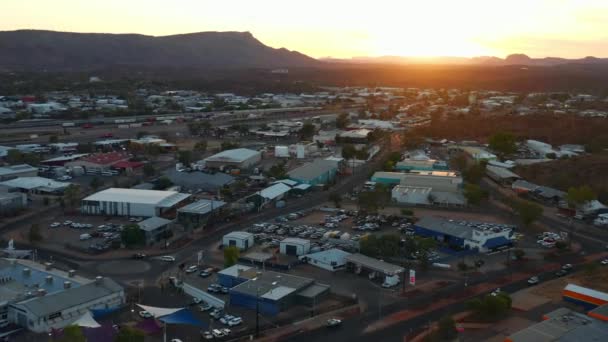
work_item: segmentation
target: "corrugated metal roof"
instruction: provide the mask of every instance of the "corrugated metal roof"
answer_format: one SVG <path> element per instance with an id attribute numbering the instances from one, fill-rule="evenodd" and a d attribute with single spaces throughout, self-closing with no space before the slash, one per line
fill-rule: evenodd
<path id="1" fill-rule="evenodd" d="M 224 238 L 229 238 L 244 239 L 242 240 L 248 239 L 253 237 L 253 234 L 251 233 L 240 231 L 234 231 L 224 235 Z"/>
<path id="2" fill-rule="evenodd" d="M 111 188 L 96 193 L 85 198 L 84 201 L 94 201 L 117 202 L 131 203 L 152 204 L 157 205 L 165 199 L 177 194 L 177 192 L 173 191 L 148 190 L 117 188 Z"/>
<path id="3" fill-rule="evenodd" d="M 272 288 L 267 292 L 260 296 L 261 297 L 267 299 L 274 300 L 278 300 L 296 291 L 296 289 L 290 287 L 282 286 L 278 286 L 274 288 Z"/>
<path id="4" fill-rule="evenodd" d="M 7 175 L 16 174 L 14 173 L 31 172 L 38 172 L 38 169 L 27 164 L 21 164 L 17 165 L 13 165 L 4 167 L 0 167 L 0 176 Z"/>
<path id="5" fill-rule="evenodd" d="M 60 182 L 50 179 L 42 177 L 21 177 L 2 182 L 0 184 L 8 187 L 24 189 L 29 190 L 41 188 L 52 190 L 57 190 L 67 188 L 71 183 Z"/>
<path id="6" fill-rule="evenodd" d="M 317 159 L 312 162 L 307 163 L 295 169 L 288 172 L 289 177 L 298 180 L 306 180 L 310 181 L 326 173 L 336 171 L 337 169 L 336 163 L 328 160 Z"/>
<path id="7" fill-rule="evenodd" d="M 516 174 L 505 168 L 496 166 L 488 165 L 486 167 L 487 172 L 489 172 L 503 179 L 515 178 L 517 179 L 521 178 L 520 176 Z"/>
<path id="8" fill-rule="evenodd" d="M 254 150 L 243 148 L 238 149 L 226 150 L 216 154 L 204 159 L 206 161 L 211 161 L 220 162 L 224 161 L 233 162 L 242 162 L 250 158 L 260 154 L 260 152 Z"/>
<path id="9" fill-rule="evenodd" d="M 574 292 L 595 298 L 603 300 L 608 301 L 608 293 L 606 293 L 598 291 L 588 288 L 573 284 L 568 284 L 564 289 L 564 291 L 569 291 Z"/>
<path id="10" fill-rule="evenodd" d="M 138 223 L 139 228 L 142 230 L 147 231 L 152 231 L 165 226 L 171 223 L 173 221 L 158 217 L 154 216 L 147 219 Z"/>
<path id="11" fill-rule="evenodd" d="M 253 268 L 249 266 L 236 264 L 220 271 L 217 273 L 220 274 L 225 275 L 233 277 L 238 277 L 240 273 L 240 272 L 244 272 L 249 270 Z"/>
<path id="12" fill-rule="evenodd" d="M 265 198 L 269 200 L 272 200 L 290 191 L 291 187 L 283 183 L 278 183 L 271 186 L 260 191 L 259 194 L 260 196 Z"/>
<path id="13" fill-rule="evenodd" d="M 202 215 L 209 213 L 222 207 L 227 204 L 226 202 L 206 199 L 202 199 L 178 209 L 178 212 L 189 213 L 197 214 Z"/>
<path id="14" fill-rule="evenodd" d="M 395 265 L 373 258 L 357 253 L 358 254 L 353 254 L 346 257 L 346 261 L 358 264 L 375 271 L 382 272 L 386 274 L 396 274 L 401 273 L 405 270 L 402 267 Z"/>
<path id="15" fill-rule="evenodd" d="M 310 240 L 303 239 L 297 238 L 289 238 L 289 237 L 284 239 L 279 243 L 282 244 L 303 245 L 306 246 L 306 245 L 310 245 Z"/>

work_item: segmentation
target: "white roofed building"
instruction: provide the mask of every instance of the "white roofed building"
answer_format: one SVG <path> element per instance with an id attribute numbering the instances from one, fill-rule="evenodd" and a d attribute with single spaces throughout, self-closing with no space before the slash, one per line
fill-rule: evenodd
<path id="1" fill-rule="evenodd" d="M 210 168 L 219 168 L 228 166 L 243 169 L 248 169 L 259 163 L 261 159 L 261 152 L 244 148 L 237 148 L 239 149 L 226 150 L 211 156 L 204 159 L 205 167 Z"/>
<path id="2" fill-rule="evenodd" d="M 137 189 L 110 188 L 96 193 L 83 199 L 81 205 L 81 212 L 85 214 L 98 215 L 129 216 L 141 216 L 145 217 L 160 216 L 170 211 L 190 197 L 190 195 L 173 191 L 145 190 Z"/>

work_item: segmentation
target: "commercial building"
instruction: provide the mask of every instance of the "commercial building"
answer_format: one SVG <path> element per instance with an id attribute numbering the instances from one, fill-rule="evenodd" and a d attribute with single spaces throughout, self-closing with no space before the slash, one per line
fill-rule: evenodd
<path id="1" fill-rule="evenodd" d="M 446 171 L 449 169 L 447 163 L 441 161 L 430 159 L 408 159 L 410 158 L 397 162 L 395 166 L 395 170 L 408 172 L 413 171 Z"/>
<path id="2" fill-rule="evenodd" d="M 153 216 L 142 221 L 138 223 L 139 228 L 143 231 L 145 235 L 146 245 L 152 245 L 156 243 L 161 241 L 162 239 L 166 239 L 167 235 L 170 230 L 172 221 L 164 218 Z"/>
<path id="3" fill-rule="evenodd" d="M 299 259 L 311 265 L 333 272 L 339 270 L 344 269 L 347 263 L 347 257 L 352 254 L 339 249 L 333 248 L 327 250 L 305 255 L 299 257 Z"/>
<path id="4" fill-rule="evenodd" d="M 474 161 L 483 161 L 496 160 L 497 156 L 491 153 L 485 149 L 480 147 L 468 146 L 463 146 L 458 145 L 454 146 L 450 146 L 450 150 L 458 150 L 463 152 Z"/>
<path id="5" fill-rule="evenodd" d="M 354 129 L 356 130 L 351 130 L 339 133 L 337 139 L 342 143 L 346 143 L 367 144 L 369 141 L 369 135 L 372 131 L 368 129 Z"/>
<path id="6" fill-rule="evenodd" d="M 453 206 L 463 206 L 467 204 L 462 188 L 463 180 L 458 174 L 452 171 L 425 171 L 413 170 L 407 173 L 391 172 L 375 172 L 371 179 L 372 181 L 390 186 L 395 185 L 391 191 L 391 198 L 395 201 L 399 203 L 411 205 L 430 205 Z"/>
<path id="7" fill-rule="evenodd" d="M 288 172 L 289 179 L 296 181 L 300 183 L 307 184 L 314 186 L 332 183 L 334 180 L 338 171 L 338 167 L 335 162 L 319 159 L 317 159 L 312 162 L 307 163 L 299 167 Z"/>
<path id="8" fill-rule="evenodd" d="M 279 249 L 281 254 L 296 256 L 304 255 L 309 253 L 311 245 L 310 241 L 305 239 L 295 238 L 284 238 L 280 243 Z"/>
<path id="9" fill-rule="evenodd" d="M 207 173 L 199 171 L 185 172 L 181 172 L 174 169 L 170 169 L 166 171 L 165 176 L 170 179 L 173 184 L 181 187 L 183 191 L 189 191 L 196 193 L 204 191 L 209 192 L 215 192 L 225 186 L 234 182 L 234 177 L 222 172 L 212 173 Z"/>
<path id="10" fill-rule="evenodd" d="M 283 199 L 293 188 L 283 182 L 278 182 L 264 189 L 253 194 L 247 198 L 247 201 L 253 203 L 255 207 L 259 209 L 268 205 L 271 203 L 275 203 Z"/>
<path id="11" fill-rule="evenodd" d="M 177 220 L 182 225 L 187 228 L 196 228 L 205 226 L 213 215 L 218 214 L 226 206 L 226 202 L 215 200 L 201 199 L 178 209 L 177 212 L 178 213 Z"/>
<path id="12" fill-rule="evenodd" d="M 21 164 L 19 165 L 15 165 L 0 167 L 0 181 L 8 180 L 20 177 L 35 177 L 38 173 L 38 169 L 27 164 Z"/>
<path id="13" fill-rule="evenodd" d="M 508 247 L 512 245 L 511 237 L 513 233 L 513 226 L 503 224 L 491 223 L 482 223 L 462 221 L 448 220 L 436 217 L 427 216 L 422 218 L 414 224 L 414 229 L 416 234 L 426 237 L 430 237 L 452 248 L 459 249 L 467 249 L 476 250 L 480 252 L 486 252 Z"/>
<path id="14" fill-rule="evenodd" d="M 21 193 L 4 193 L 0 192 L 0 215 L 9 215 L 26 208 L 27 204 L 27 198 L 25 194 Z"/>
<path id="15" fill-rule="evenodd" d="M 403 174 L 400 185 L 406 186 L 425 187 L 429 187 L 433 189 L 433 191 L 454 192 L 461 192 L 463 181 L 462 177 L 455 172 L 451 171 L 411 171 L 413 172 Z"/>
<path id="16" fill-rule="evenodd" d="M 254 245 L 254 235 L 251 233 L 239 231 L 235 231 L 224 235 L 222 239 L 222 243 L 224 247 L 233 246 L 237 247 L 240 250 L 246 250 Z"/>
<path id="17" fill-rule="evenodd" d="M 505 168 L 500 167 L 496 166 L 488 165 L 486 167 L 486 172 L 487 176 L 499 184 L 508 185 L 512 184 L 521 178 L 520 176 Z"/>
<path id="18" fill-rule="evenodd" d="M 346 256 L 347 267 L 357 274 L 364 272 L 364 271 L 369 274 L 373 273 L 387 276 L 391 276 L 398 275 L 404 272 L 404 268 L 400 266 L 388 263 L 384 261 L 369 257 L 362 254 L 357 253 Z"/>
<path id="19" fill-rule="evenodd" d="M 118 308 L 125 304 L 125 296 L 123 288 L 111 279 L 102 277 L 90 279 L 76 275 L 74 271 L 66 272 L 54 269 L 51 264 L 41 265 L 28 260 L 0 259 L 0 278 L 3 282 L 0 288 L 0 325 L 14 324 L 37 333 L 46 333 L 52 329 L 59 329 L 71 324 L 91 310 L 105 310 Z"/>
<path id="20" fill-rule="evenodd" d="M 397 185 L 391 191 L 391 198 L 395 201 L 399 203 L 413 205 L 430 205 L 431 201 L 430 196 L 433 188 L 427 187 L 412 187 Z"/>
<path id="21" fill-rule="evenodd" d="M 5 181 L 0 183 L 0 192 L 5 191 L 9 192 L 16 191 L 31 194 L 54 195 L 61 195 L 67 187 L 71 186 L 71 183 L 60 182 L 50 179 L 42 177 L 21 177 Z"/>
<path id="22" fill-rule="evenodd" d="M 187 199 L 191 195 L 172 191 L 145 190 L 133 189 L 112 188 L 95 193 L 83 199 L 81 203 L 81 212 L 85 214 L 96 215 L 129 216 L 141 216 L 145 217 L 160 216 L 174 210 Z"/>
<path id="23" fill-rule="evenodd" d="M 373 174 L 370 181 L 385 185 L 392 186 L 397 185 L 401 183 L 404 173 L 402 172 L 392 172 L 378 171 Z"/>
<path id="24" fill-rule="evenodd" d="M 237 264 L 217 272 L 218 283 L 223 286 L 230 288 L 234 287 L 249 280 L 250 279 L 254 278 L 257 273 L 256 269 L 252 268 L 253 267 Z"/>
<path id="25" fill-rule="evenodd" d="M 241 169 L 248 169 L 259 163 L 261 159 L 261 152 L 244 148 L 240 148 L 238 149 L 226 150 L 204 159 L 205 167 L 218 169 L 226 167 L 229 167 Z"/>
<path id="26" fill-rule="evenodd" d="M 590 314 L 586 315 L 567 308 L 559 308 L 549 313 L 543 315 L 543 321 L 532 325 L 505 338 L 504 342 L 551 342 L 555 341 L 566 342 L 593 341 L 604 341 L 608 340 L 608 324 L 600 319 L 597 319 Z"/>
<path id="27" fill-rule="evenodd" d="M 317 283 L 312 279 L 287 274 L 269 271 L 265 272 L 255 272 L 245 271 L 235 277 L 248 277 L 247 281 L 241 283 L 230 289 L 230 301 L 231 305 L 239 306 L 254 310 L 258 308 L 260 313 L 267 315 L 274 316 L 291 307 L 297 305 L 312 305 L 316 302 L 318 303 L 323 296 L 329 292 L 330 286 Z"/>
<path id="28" fill-rule="evenodd" d="M 600 306 L 608 304 L 608 293 L 598 291 L 588 288 L 573 284 L 568 284 L 562 292 L 562 296 L 565 301 L 571 302 L 581 306 L 588 310 L 594 309 Z"/>
<path id="29" fill-rule="evenodd" d="M 82 157 L 77 160 L 71 162 L 65 163 L 65 167 L 82 167 L 87 174 L 100 174 L 105 172 L 109 172 L 116 168 L 115 165 L 121 162 L 128 162 L 131 157 L 127 152 L 109 152 L 107 153 L 97 153 Z"/>

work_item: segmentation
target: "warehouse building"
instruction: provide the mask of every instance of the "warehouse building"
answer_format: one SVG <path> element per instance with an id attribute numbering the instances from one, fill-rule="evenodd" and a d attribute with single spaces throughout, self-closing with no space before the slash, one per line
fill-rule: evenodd
<path id="1" fill-rule="evenodd" d="M 416 234 L 421 236 L 434 238 L 441 243 L 455 249 L 465 249 L 476 250 L 480 252 L 487 252 L 512 246 L 512 242 L 511 237 L 513 233 L 513 226 L 503 224 L 491 223 L 482 223 L 462 221 L 448 220 L 436 217 L 427 216 L 422 218 L 414 224 L 414 229 Z"/>
<path id="2" fill-rule="evenodd" d="M 406 186 L 425 187 L 429 187 L 433 189 L 433 191 L 452 192 L 456 193 L 462 191 L 463 179 L 456 172 L 450 171 L 411 171 L 413 172 L 403 174 L 400 185 Z"/>
<path id="3" fill-rule="evenodd" d="M 82 214 L 99 215 L 122 216 L 141 216 L 145 217 L 160 216 L 173 211 L 190 197 L 190 195 L 173 191 L 143 190 L 135 189 L 111 188 L 96 193 L 83 199 L 81 203 L 81 210 Z"/>
<path id="4" fill-rule="evenodd" d="M 242 169 L 247 169 L 251 168 L 260 162 L 261 158 L 261 154 L 259 151 L 243 148 L 226 150 L 204 159 L 205 167 L 207 168 L 218 169 L 228 167 Z"/>
<path id="5" fill-rule="evenodd" d="M 34 177 L 38 175 L 38 169 L 27 164 L 22 164 L 18 165 L 15 165 L 0 167 L 0 181 L 4 181 L 21 177 Z"/>
<path id="6" fill-rule="evenodd" d="M 71 324 L 91 310 L 106 310 L 120 308 L 125 302 L 124 289 L 110 278 L 98 277 L 94 279 L 83 278 L 73 271 L 65 272 L 53 268 L 51 264 L 42 265 L 28 260 L 0 259 L 0 278 L 4 281 L 0 289 L 0 321 L 0 325 L 4 326 L 11 323 L 37 333 L 46 333 L 52 329 L 59 329 Z"/>
<path id="7" fill-rule="evenodd" d="M 258 210 L 272 203 L 276 203 L 284 199 L 287 194 L 293 189 L 289 186 L 282 182 L 278 182 L 264 189 L 253 194 L 247 198 L 247 202 L 253 203 Z"/>
<path id="8" fill-rule="evenodd" d="M 495 166 L 487 165 L 486 168 L 486 172 L 487 176 L 496 182 L 503 185 L 510 185 L 522 178 L 520 176 L 505 168 Z"/>
<path id="9" fill-rule="evenodd" d="M 430 205 L 430 195 L 433 189 L 429 187 L 412 187 L 397 185 L 392 189 L 391 194 L 391 199 L 399 203 L 411 205 Z"/>
<path id="10" fill-rule="evenodd" d="M 401 274 L 404 272 L 404 268 L 400 266 L 388 263 L 384 261 L 369 257 L 365 255 L 357 253 L 346 256 L 347 268 L 357 274 L 363 273 L 368 275 L 393 276 Z"/>
<path id="11" fill-rule="evenodd" d="M 431 159 L 404 159 L 404 160 L 397 162 L 395 166 L 395 170 L 408 172 L 413 171 L 445 171 L 449 170 L 447 165 L 444 161 L 440 161 Z"/>
<path id="12" fill-rule="evenodd" d="M 379 171 L 372 174 L 371 181 L 373 182 L 390 186 L 394 186 L 400 184 L 402 180 L 404 173 L 402 172 L 391 172 Z"/>
<path id="13" fill-rule="evenodd" d="M 170 226 L 172 221 L 164 218 L 153 216 L 142 221 L 137 224 L 142 231 L 144 232 L 145 236 L 146 245 L 152 245 L 156 243 L 161 241 L 162 239 L 166 239 L 171 227 Z"/>
<path id="14" fill-rule="evenodd" d="M 170 179 L 173 184 L 181 187 L 182 191 L 196 193 L 204 191 L 209 192 L 216 192 L 223 187 L 234 182 L 234 177 L 222 172 L 212 173 L 207 173 L 199 171 L 185 172 L 180 172 L 173 168 L 166 171 L 165 176 Z"/>
<path id="15" fill-rule="evenodd" d="M 225 287 L 232 288 L 253 278 L 257 275 L 257 270 L 249 266 L 237 264 L 217 272 L 217 278 L 219 284 Z"/>
<path id="16" fill-rule="evenodd" d="M 0 182 L 0 191 L 12 192 L 17 191 L 30 194 L 51 195 L 60 195 L 72 184 L 70 183 L 60 182 L 50 179 L 42 177 L 19 177 L 11 180 Z"/>
<path id="17" fill-rule="evenodd" d="M 188 229 L 203 227 L 207 224 L 214 215 L 219 215 L 222 211 L 226 204 L 226 202 L 215 200 L 201 199 L 197 201 L 180 208 L 177 211 L 178 214 L 177 221 Z"/>
<path id="18" fill-rule="evenodd" d="M 475 161 L 485 161 L 496 160 L 497 156 L 491 153 L 485 149 L 480 147 L 470 146 L 463 146 L 458 145 L 449 147 L 450 151 L 461 151 L 465 153 L 468 157 Z"/>
<path id="19" fill-rule="evenodd" d="M 309 240 L 297 238 L 284 238 L 280 243 L 280 253 L 285 255 L 298 256 L 304 255 L 309 253 L 310 251 L 311 244 Z"/>
<path id="20" fill-rule="evenodd" d="M 235 231 L 224 235 L 222 239 L 222 243 L 224 247 L 233 246 L 237 247 L 240 250 L 246 250 L 254 245 L 254 235 L 251 233 L 239 231 Z"/>
<path id="21" fill-rule="evenodd" d="M 588 288 L 573 284 L 568 284 L 562 292 L 562 296 L 565 301 L 571 302 L 581 306 L 587 310 L 591 310 L 604 305 L 608 304 L 608 293 L 598 291 Z"/>
<path id="22" fill-rule="evenodd" d="M 5 215 L 10 215 L 19 211 L 27 207 L 27 198 L 25 194 L 17 192 L 18 193 L 4 193 L 0 192 L 0 216 Z"/>
<path id="23" fill-rule="evenodd" d="M 318 304 L 325 294 L 329 293 L 330 287 L 327 285 L 316 283 L 313 279 L 295 276 L 288 274 L 269 271 L 265 272 L 251 272 L 249 271 L 241 272 L 238 277 L 246 276 L 250 279 L 241 283 L 230 289 L 230 301 L 231 305 L 239 306 L 254 310 L 258 307 L 261 314 L 273 316 L 296 305 L 311 305 L 316 302 Z"/>
<path id="24" fill-rule="evenodd" d="M 82 167 L 87 174 L 100 174 L 110 172 L 115 168 L 115 166 L 121 162 L 128 162 L 131 157 L 127 152 L 109 152 L 107 153 L 97 153 L 86 156 L 71 162 L 65 163 L 65 166 L 70 168 L 77 167 Z"/>
<path id="25" fill-rule="evenodd" d="M 352 254 L 339 249 L 333 248 L 327 250 L 301 256 L 299 259 L 309 264 L 329 271 L 334 272 L 338 270 L 344 269 L 347 263 L 347 257 Z"/>
<path id="26" fill-rule="evenodd" d="M 321 159 L 315 159 L 313 162 L 307 163 L 299 167 L 288 172 L 289 179 L 293 180 L 300 183 L 316 186 L 332 183 L 335 179 L 338 169 L 338 167 L 335 162 Z"/>

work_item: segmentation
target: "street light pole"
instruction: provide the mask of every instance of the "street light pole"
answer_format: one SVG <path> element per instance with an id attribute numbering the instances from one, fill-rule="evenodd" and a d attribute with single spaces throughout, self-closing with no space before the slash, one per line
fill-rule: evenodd
<path id="1" fill-rule="evenodd" d="M 256 324 L 255 337 L 258 338 L 259 336 L 259 287 L 256 287 Z"/>

